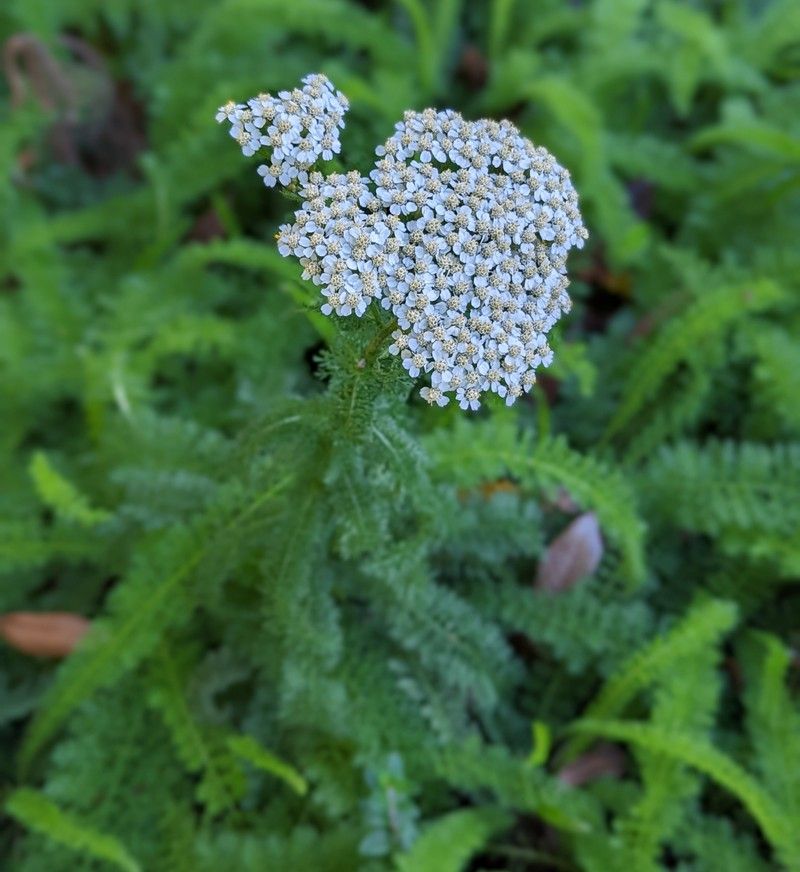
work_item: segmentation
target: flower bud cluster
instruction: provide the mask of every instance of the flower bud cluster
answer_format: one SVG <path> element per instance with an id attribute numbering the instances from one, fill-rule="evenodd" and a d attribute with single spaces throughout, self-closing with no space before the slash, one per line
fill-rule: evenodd
<path id="1" fill-rule="evenodd" d="M 306 181 L 308 169 L 320 159 L 329 160 L 340 151 L 339 129 L 344 127 L 344 116 L 350 106 L 347 100 L 323 74 L 311 74 L 302 79 L 303 88 L 280 92 L 276 97 L 266 93 L 262 93 L 242 104 L 230 102 L 221 107 L 215 116 L 218 122 L 228 121 L 231 125 L 230 135 L 238 142 L 245 156 L 255 155 L 262 147 L 270 150 L 270 164 L 257 167 L 267 187 L 273 187 L 277 183 L 286 186 L 296 179 Z"/>
<path id="2" fill-rule="evenodd" d="M 407 112 L 391 137 L 375 151 L 379 157 L 367 179 L 357 172 L 327 176 L 312 172 L 300 190 L 304 204 L 295 213 L 295 222 L 280 227 L 279 252 L 299 257 L 305 276 L 322 288 L 325 314 L 362 316 L 373 299 L 392 312 L 398 323 L 389 352 L 398 355 L 412 378 L 427 372 L 432 383 L 420 392 L 428 402 L 444 406 L 452 394 L 462 408 L 478 409 L 482 394 L 494 392 L 511 404 L 534 385 L 536 367 L 549 365 L 553 355 L 545 336 L 572 304 L 567 293 L 566 256 L 571 247 L 582 247 L 587 234 L 578 209 L 577 196 L 567 171 L 544 149 L 532 146 L 509 121 L 467 121 L 454 111 Z"/>

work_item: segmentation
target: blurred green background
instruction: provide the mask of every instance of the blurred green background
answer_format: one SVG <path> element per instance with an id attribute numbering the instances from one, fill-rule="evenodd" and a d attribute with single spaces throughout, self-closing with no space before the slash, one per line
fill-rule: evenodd
<path id="1" fill-rule="evenodd" d="M 384 679 L 419 703 L 421 724 L 348 731 L 317 746 L 291 735 L 301 721 L 258 719 L 271 702 L 270 670 L 257 657 L 260 628 L 250 620 L 261 559 L 243 546 L 207 574 L 242 581 L 225 602 L 217 597 L 165 655 L 166 626 L 141 639 L 134 619 L 102 675 L 88 658 L 57 670 L 82 630 L 80 624 L 4 625 L 0 667 L 0 789 L 9 803 L 0 843 L 7 869 L 401 869 L 405 872 L 468 869 L 713 870 L 800 869 L 800 760 L 796 647 L 800 639 L 800 285 L 800 2 L 796 0 L 438 0 L 5 0 L 2 8 L 0 297 L 0 614 L 58 612 L 93 620 L 119 592 L 108 634 L 119 633 L 140 562 L 168 578 L 185 564 L 176 531 L 214 504 L 241 456 L 255 457 L 253 423 L 281 413 L 288 397 L 319 398 L 316 356 L 335 336 L 295 263 L 279 258 L 272 237 L 291 207 L 262 182 L 213 115 L 219 104 L 293 86 L 308 72 L 325 72 L 352 103 L 342 141 L 347 165 L 367 171 L 374 151 L 406 109 L 455 107 L 467 117 L 508 118 L 572 172 L 591 240 L 570 262 L 575 307 L 554 338 L 556 361 L 531 400 L 462 425 L 460 411 L 409 410 L 438 484 L 490 490 L 425 546 L 446 613 L 453 589 L 481 619 L 463 655 L 423 656 L 428 641 L 363 649 L 387 668 L 363 677 L 365 696 Z M 538 557 L 577 507 L 596 510 L 608 545 L 598 582 L 528 606 L 519 598 Z M 579 749 L 568 725 L 587 712 L 599 719 L 650 711 L 654 724 L 582 728 L 635 747 L 625 779 L 606 756 L 600 785 L 561 794 L 555 774 Z M 234 755 L 292 784 L 281 762 L 217 735 L 234 723 L 296 763 L 313 784 L 311 799 L 267 801 L 230 761 Z M 150 679 L 166 662 L 174 669 L 174 693 L 190 701 L 176 714 Z M 464 808 L 475 817 L 454 817 L 413 855 L 420 823 Z M 438 730 L 463 755 L 435 769 L 427 739 Z M 223 761 L 213 786 L 186 787 L 214 767 L 191 720 Z M 532 719 L 539 723 L 538 782 L 526 765 Z M 471 724 L 502 758 L 462 748 Z M 42 750 L 74 708 L 71 732 L 42 763 Z M 659 634 L 676 625 L 673 658 L 658 651 Z M 357 534 L 347 530 L 343 552 L 358 563 Z M 561 763 L 547 756 L 551 727 L 562 747 Z M 491 703 L 472 697 L 485 668 Z M 552 485 L 565 486 L 577 503 L 552 501 Z M 305 727 L 323 717 L 310 706 Z M 427 708 L 428 692 L 447 701 Z"/>

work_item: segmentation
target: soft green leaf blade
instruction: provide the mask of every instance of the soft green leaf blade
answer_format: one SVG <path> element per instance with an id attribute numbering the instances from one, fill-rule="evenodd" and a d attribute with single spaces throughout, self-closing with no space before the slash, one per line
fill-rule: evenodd
<path id="1" fill-rule="evenodd" d="M 691 656 L 693 652 L 706 650 L 732 629 L 738 617 L 738 610 L 733 603 L 720 600 L 709 600 L 696 604 L 682 620 L 668 633 L 658 637 L 615 672 L 586 709 L 585 717 L 594 720 L 607 719 L 622 712 L 631 700 L 673 664 Z M 572 759 L 587 745 L 586 741 L 576 740 L 569 744 L 563 753 L 565 758 Z"/>
<path id="2" fill-rule="evenodd" d="M 227 738 L 227 744 L 231 751 L 257 768 L 276 776 L 285 782 L 297 793 L 302 796 L 308 791 L 308 783 L 296 769 L 265 748 L 256 740 L 252 737 L 247 735 L 234 735 Z"/>
<path id="3" fill-rule="evenodd" d="M 6 812 L 26 827 L 60 844 L 96 859 L 106 861 L 127 872 L 139 872 L 142 868 L 118 839 L 105 833 L 99 832 L 73 815 L 62 810 L 42 793 L 28 788 L 20 788 L 11 794 L 5 805 Z"/>
<path id="4" fill-rule="evenodd" d="M 629 426 L 646 404 L 653 401 L 667 377 L 698 348 L 720 336 L 734 323 L 750 314 L 767 310 L 786 299 L 788 290 L 770 279 L 760 279 L 736 285 L 724 285 L 703 293 L 682 313 L 667 323 L 654 339 L 645 344 L 631 362 L 620 402 L 606 429 L 605 438 L 610 438 Z"/>
<path id="5" fill-rule="evenodd" d="M 513 421 L 498 415 L 489 422 L 471 425 L 460 419 L 452 429 L 437 431 L 428 438 L 428 444 L 434 456 L 437 474 L 463 486 L 473 486 L 479 482 L 500 478 L 509 474 L 519 478 L 523 485 L 549 488 L 563 486 L 581 507 L 596 511 L 603 532 L 621 551 L 625 573 L 633 586 L 641 583 L 645 574 L 644 548 L 645 526 L 638 512 L 635 495 L 623 473 L 590 454 L 584 454 L 570 448 L 563 438 L 543 439 L 535 443 L 517 434 Z"/>
<path id="6" fill-rule="evenodd" d="M 230 536 L 240 524 L 284 489 L 290 478 L 286 477 L 271 484 L 242 505 L 239 490 L 232 485 L 236 512 L 223 500 L 216 510 L 225 516 L 224 523 L 212 512 L 213 521 L 202 519 L 195 528 L 175 527 L 136 562 L 129 578 L 114 591 L 112 616 L 95 622 L 79 652 L 64 664 L 58 678 L 30 726 L 20 753 L 20 763 L 23 770 L 59 728 L 64 720 L 83 699 L 126 674 L 154 651 L 167 628 L 187 621 L 191 613 L 191 605 L 187 603 L 185 590 L 216 538 Z"/>
<path id="7" fill-rule="evenodd" d="M 408 852 L 397 858 L 397 872 L 461 872 L 472 855 L 479 849 L 496 833 L 510 825 L 511 817 L 504 811 L 494 808 L 479 808 L 455 811 L 431 823 Z"/>
<path id="8" fill-rule="evenodd" d="M 29 468 L 37 492 L 44 503 L 67 521 L 72 521 L 86 527 L 94 527 L 109 519 L 112 515 L 105 510 L 94 508 L 86 497 L 66 478 L 55 468 L 45 454 L 40 451 L 33 455 Z"/>
<path id="9" fill-rule="evenodd" d="M 582 735 L 600 737 L 629 743 L 681 761 L 705 774 L 732 793 L 743 803 L 789 868 L 794 870 L 800 868 L 800 836 L 795 822 L 758 781 L 731 758 L 707 742 L 696 737 L 664 730 L 657 725 L 624 721 L 586 719 L 573 724 L 569 730 Z"/>

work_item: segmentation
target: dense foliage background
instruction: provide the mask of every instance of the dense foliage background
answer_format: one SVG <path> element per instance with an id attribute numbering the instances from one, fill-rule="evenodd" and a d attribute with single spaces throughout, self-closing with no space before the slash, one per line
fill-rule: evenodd
<path id="1" fill-rule="evenodd" d="M 5 64 L 0 151 L 5 174 L 0 270 L 0 613 L 0 712 L 3 869 L 22 870 L 488 870 L 800 870 L 800 718 L 796 646 L 800 640 L 800 7 L 796 0 L 558 0 L 424 3 L 420 0 L 7 0 L 0 9 Z M 276 253 L 272 236 L 292 205 L 268 190 L 212 116 L 220 102 L 293 86 L 308 71 L 324 71 L 353 103 L 343 140 L 349 164 L 363 168 L 406 108 L 457 107 L 468 117 L 508 117 L 572 171 L 592 238 L 571 264 L 575 308 L 559 329 L 554 366 L 524 403 L 469 413 L 425 408 L 395 360 L 368 352 L 377 326 L 322 318 L 315 289 Z"/>

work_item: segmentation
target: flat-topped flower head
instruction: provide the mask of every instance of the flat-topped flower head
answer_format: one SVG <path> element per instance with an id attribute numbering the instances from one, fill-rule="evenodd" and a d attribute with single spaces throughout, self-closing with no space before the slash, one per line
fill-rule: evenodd
<path id="1" fill-rule="evenodd" d="M 494 392 L 511 404 L 535 384 L 535 370 L 553 360 L 546 335 L 571 304 L 567 291 L 566 256 L 571 247 L 582 247 L 587 236 L 569 174 L 544 148 L 532 146 L 509 121 L 465 121 L 457 112 L 428 110 L 406 113 L 391 137 L 375 151 L 379 157 L 367 179 L 356 173 L 325 178 L 313 174 L 301 192 L 305 203 L 295 214 L 295 223 L 280 228 L 280 251 L 300 257 L 305 276 L 320 286 L 326 299 L 322 312 L 361 316 L 373 298 L 394 314 L 398 324 L 389 352 L 399 356 L 411 377 L 430 374 L 430 385 L 421 392 L 428 402 L 443 406 L 453 396 L 462 408 L 478 409 L 482 394 Z"/>
<path id="2" fill-rule="evenodd" d="M 239 144 L 244 155 L 250 156 L 264 149 L 269 153 L 270 163 L 259 166 L 258 171 L 267 186 L 288 185 L 294 180 L 305 181 L 309 169 L 319 160 L 330 160 L 340 151 L 339 130 L 344 127 L 344 116 L 350 106 L 347 100 L 323 74 L 311 74 L 302 79 L 303 87 L 281 92 L 276 96 L 262 93 L 242 104 L 230 102 L 221 107 L 216 114 L 216 121 L 231 123 L 230 134 Z"/>

